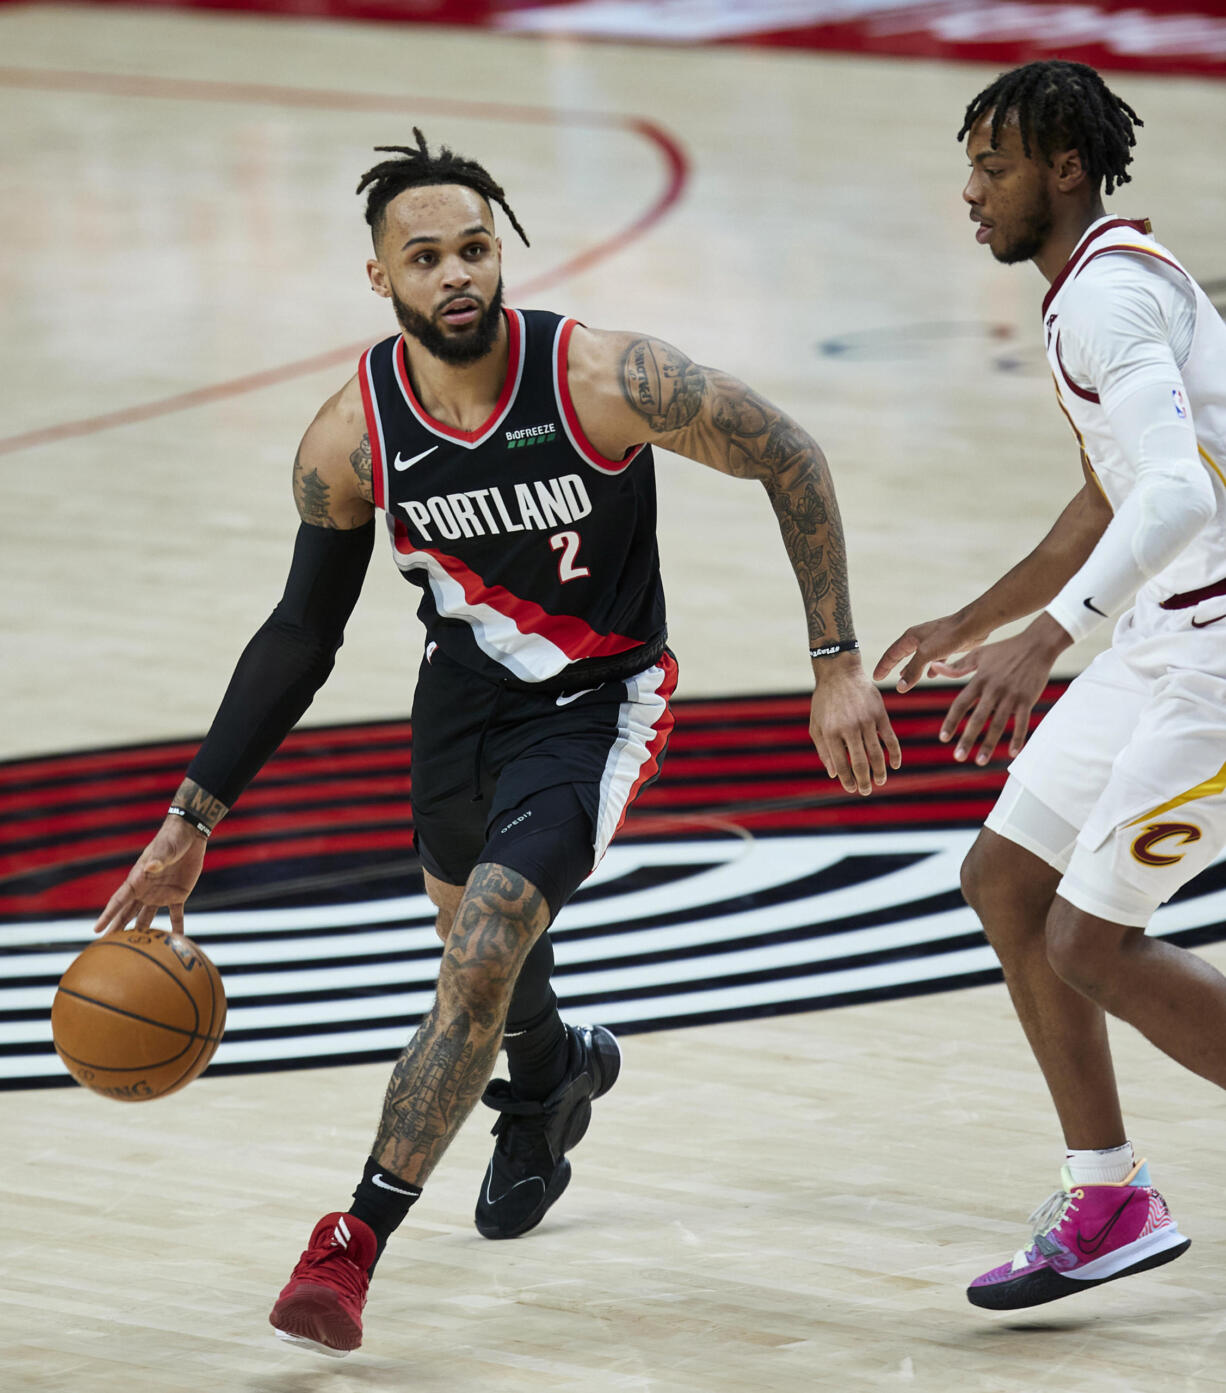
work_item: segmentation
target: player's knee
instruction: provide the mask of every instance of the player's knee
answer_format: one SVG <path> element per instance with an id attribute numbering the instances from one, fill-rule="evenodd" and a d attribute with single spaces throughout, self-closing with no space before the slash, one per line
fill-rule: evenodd
<path id="1" fill-rule="evenodd" d="M 1051 897 L 1050 875 L 1034 875 L 1038 863 L 1034 856 L 1001 837 L 986 833 L 980 835 L 963 861 L 960 878 L 962 893 L 967 903 L 977 914 L 989 940 L 999 952 L 1024 939 L 1031 941 L 1042 932 Z"/>
<path id="2" fill-rule="evenodd" d="M 978 839 L 964 859 L 960 871 L 960 883 L 963 896 L 969 906 L 980 914 L 987 901 L 990 883 L 989 870 L 986 864 Z"/>
<path id="3" fill-rule="evenodd" d="M 1048 923 L 1045 936 L 1047 960 L 1051 968 L 1061 980 L 1083 994 L 1093 996 L 1100 982 L 1100 975 L 1092 941 L 1071 917 L 1054 913 Z"/>
<path id="4" fill-rule="evenodd" d="M 962 863 L 960 878 L 962 893 L 967 902 L 985 922 L 985 928 L 999 906 L 1015 903 L 1018 890 L 1016 870 L 1010 852 L 1010 844 L 998 838 L 988 838 L 981 834 L 976 840 Z"/>
<path id="5" fill-rule="evenodd" d="M 502 1018 L 509 1003 L 520 968 L 540 929 L 533 917 L 498 911 L 480 911 L 471 906 L 461 910 L 449 934 L 440 972 L 439 999 L 453 1012 L 465 1012 L 478 1021 L 489 1024 Z"/>
<path id="6" fill-rule="evenodd" d="M 443 908 L 439 908 L 435 923 L 436 932 L 441 941 L 446 945 L 455 918 L 454 911 Z"/>
<path id="7" fill-rule="evenodd" d="M 1048 963 L 1057 976 L 1075 990 L 1092 999 L 1101 999 L 1109 988 L 1129 939 L 1139 932 L 1111 925 L 1084 913 L 1061 899 L 1056 899 L 1048 918 L 1045 938 Z"/>
<path id="8" fill-rule="evenodd" d="M 989 934 L 998 908 L 1015 902 L 1017 889 L 1008 857 L 981 836 L 976 841 L 962 863 L 960 879 L 962 893 L 969 906 L 976 911 Z"/>
<path id="9" fill-rule="evenodd" d="M 445 944 L 448 938 L 464 893 L 464 887 L 437 879 L 427 871 L 424 877 L 426 893 L 436 910 L 435 928 L 439 938 Z"/>
<path id="10" fill-rule="evenodd" d="M 470 961 L 445 958 L 439 980 L 439 999 L 451 1016 L 465 1015 L 481 1025 L 492 1026 L 503 1018 L 510 1001 L 514 980 L 514 974 L 507 971 L 505 964 L 493 959 Z"/>

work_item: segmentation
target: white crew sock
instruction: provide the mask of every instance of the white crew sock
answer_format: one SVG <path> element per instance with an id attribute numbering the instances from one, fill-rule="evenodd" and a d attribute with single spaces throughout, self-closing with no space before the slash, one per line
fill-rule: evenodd
<path id="1" fill-rule="evenodd" d="M 1075 1184 L 1092 1184 L 1117 1183 L 1126 1178 L 1135 1165 L 1132 1143 L 1127 1141 L 1122 1146 L 1101 1150 L 1067 1150 L 1065 1163 Z"/>

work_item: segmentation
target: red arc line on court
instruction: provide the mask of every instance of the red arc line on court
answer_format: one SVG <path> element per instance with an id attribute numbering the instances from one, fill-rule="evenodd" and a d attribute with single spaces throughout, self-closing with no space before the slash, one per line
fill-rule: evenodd
<path id="1" fill-rule="evenodd" d="M 581 273 L 645 234 L 679 201 L 689 176 L 689 161 L 680 143 L 664 128 L 644 118 L 586 111 L 440 98 L 413 98 L 256 84 L 174 79 L 55 70 L 30 70 L 0 66 L 0 85 L 31 90 L 86 92 L 105 95 L 349 110 L 444 114 L 541 124 L 567 124 L 628 132 L 648 141 L 661 154 L 666 168 L 666 186 L 643 213 L 605 239 L 513 289 L 514 297 L 526 297 Z M 370 345 L 366 339 L 259 372 L 114 411 L 0 438 L 0 455 L 139 422 L 259 390 L 353 360 Z"/>

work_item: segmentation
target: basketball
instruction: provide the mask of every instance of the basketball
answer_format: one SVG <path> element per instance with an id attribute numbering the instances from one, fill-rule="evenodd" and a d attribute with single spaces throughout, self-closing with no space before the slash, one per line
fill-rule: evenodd
<path id="1" fill-rule="evenodd" d="M 89 945 L 71 964 L 60 980 L 50 1014 L 55 1048 L 71 1074 L 82 1085 L 106 1097 L 122 1101 L 140 1101 L 169 1095 L 198 1077 L 208 1065 L 220 1041 L 226 1018 L 226 998 L 219 974 L 204 952 L 188 938 L 150 929 L 114 932 Z"/>

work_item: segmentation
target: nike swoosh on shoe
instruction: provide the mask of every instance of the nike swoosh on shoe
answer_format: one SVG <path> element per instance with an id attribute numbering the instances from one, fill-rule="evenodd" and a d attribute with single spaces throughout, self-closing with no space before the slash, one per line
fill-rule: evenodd
<path id="1" fill-rule="evenodd" d="M 540 1176 L 530 1176 L 513 1184 L 499 1196 L 495 1197 L 492 1193 L 491 1185 L 492 1179 L 492 1167 L 487 1170 L 486 1191 L 486 1201 L 491 1205 L 496 1205 L 522 1186 L 531 1183 L 538 1183 L 545 1189 L 545 1179 Z"/>
<path id="2" fill-rule="evenodd" d="M 1097 1234 L 1085 1238 L 1079 1233 L 1076 1241 L 1078 1249 L 1084 1254 L 1093 1255 L 1100 1250 L 1117 1222 L 1132 1201 L 1134 1196 L 1129 1195 L 1123 1201 L 1116 1211 L 1104 1224 Z"/>

